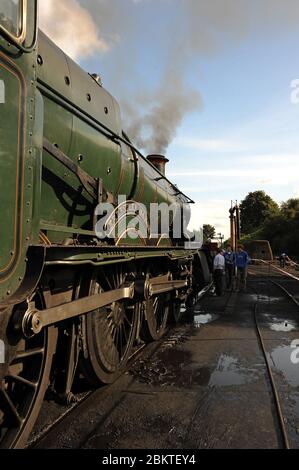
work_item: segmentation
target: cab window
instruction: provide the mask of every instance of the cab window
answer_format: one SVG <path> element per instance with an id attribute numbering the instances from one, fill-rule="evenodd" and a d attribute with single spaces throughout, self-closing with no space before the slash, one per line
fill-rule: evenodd
<path id="1" fill-rule="evenodd" d="M 26 9 L 26 0 L 1 0 L 0 5 L 0 25 L 4 27 L 6 31 L 12 35 L 18 40 L 20 41 L 24 39 L 25 29 L 25 19 L 24 17 Z"/>

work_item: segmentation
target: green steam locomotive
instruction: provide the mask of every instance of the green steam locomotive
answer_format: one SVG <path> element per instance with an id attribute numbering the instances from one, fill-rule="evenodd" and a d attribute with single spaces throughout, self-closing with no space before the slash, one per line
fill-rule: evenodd
<path id="1" fill-rule="evenodd" d="M 33 427 L 49 384 L 59 399 L 68 403 L 73 400 L 72 390 L 74 379 L 79 370 L 92 385 L 113 382 L 123 371 L 137 343 L 157 340 L 162 336 L 170 319 L 178 319 L 181 303 L 187 301 L 208 283 L 210 276 L 206 256 L 200 249 L 186 249 L 186 236 L 174 237 L 174 225 L 182 225 L 188 214 L 182 215 L 182 208 L 193 202 L 165 177 L 165 157 L 158 155 L 143 157 L 123 131 L 118 103 L 103 87 L 98 76 L 87 74 L 38 30 L 37 0 L 2 0 L 0 6 L 0 186 L 1 190 L 0 261 L 0 339 L 5 351 L 0 366 L 0 448 L 16 448 L 24 446 Z M 165 229 L 164 216 L 157 213 L 155 235 L 147 228 L 148 210 L 153 203 L 174 206 Z M 98 225 L 104 218 L 105 237 L 99 237 Z M 109 204 L 113 212 L 100 211 Z"/>

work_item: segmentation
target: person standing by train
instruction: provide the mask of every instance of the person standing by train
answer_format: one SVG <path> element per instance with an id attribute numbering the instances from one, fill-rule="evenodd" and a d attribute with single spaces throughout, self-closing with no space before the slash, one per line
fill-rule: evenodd
<path id="1" fill-rule="evenodd" d="M 279 258 L 280 263 L 280 267 L 283 268 L 287 267 L 286 266 L 287 258 L 288 258 L 286 253 L 282 253 Z"/>
<path id="2" fill-rule="evenodd" d="M 235 254 L 232 250 L 232 246 L 231 248 L 230 244 L 224 254 L 225 262 L 226 285 L 227 289 L 231 290 L 233 286 L 233 280 L 235 276 Z"/>
<path id="3" fill-rule="evenodd" d="M 214 259 L 213 265 L 214 271 L 214 280 L 216 295 L 218 296 L 222 296 L 223 294 L 223 281 L 225 270 L 225 258 L 224 258 L 222 250 L 218 248 L 217 250 L 217 254 Z"/>
<path id="4" fill-rule="evenodd" d="M 248 254 L 244 249 L 243 245 L 239 245 L 238 250 L 235 256 L 235 259 L 237 271 L 237 291 L 241 291 L 245 292 L 246 291 L 247 283 L 247 267 L 249 262 L 249 258 Z"/>

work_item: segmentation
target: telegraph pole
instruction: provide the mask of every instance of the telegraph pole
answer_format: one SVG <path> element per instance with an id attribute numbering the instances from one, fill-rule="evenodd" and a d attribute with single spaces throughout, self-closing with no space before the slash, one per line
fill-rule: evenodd
<path id="1" fill-rule="evenodd" d="M 240 210 L 237 200 L 234 205 L 233 200 L 231 203 L 231 207 L 229 211 L 230 215 L 230 223 L 231 243 L 233 251 L 237 251 L 237 246 L 240 239 Z"/>

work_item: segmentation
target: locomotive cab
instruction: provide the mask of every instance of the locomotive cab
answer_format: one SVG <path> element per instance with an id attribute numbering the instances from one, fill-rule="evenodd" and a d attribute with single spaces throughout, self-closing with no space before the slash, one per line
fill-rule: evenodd
<path id="1" fill-rule="evenodd" d="M 34 228 L 33 195 L 30 190 L 39 171 L 41 154 L 41 142 L 42 130 L 38 131 L 36 127 L 38 111 L 38 105 L 36 89 L 36 75 L 35 71 L 37 34 L 37 0 L 1 0 L 0 5 L 0 146 L 1 168 L 0 174 L 2 227 L 0 235 L 0 303 L 4 301 L 19 289 L 25 276 L 28 247 L 35 241 L 31 233 L 38 231 Z"/>
<path id="2" fill-rule="evenodd" d="M 37 32 L 37 0 L 2 0 L 0 7 L 0 34 L 24 52 L 31 52 L 31 51 L 35 45 Z"/>

